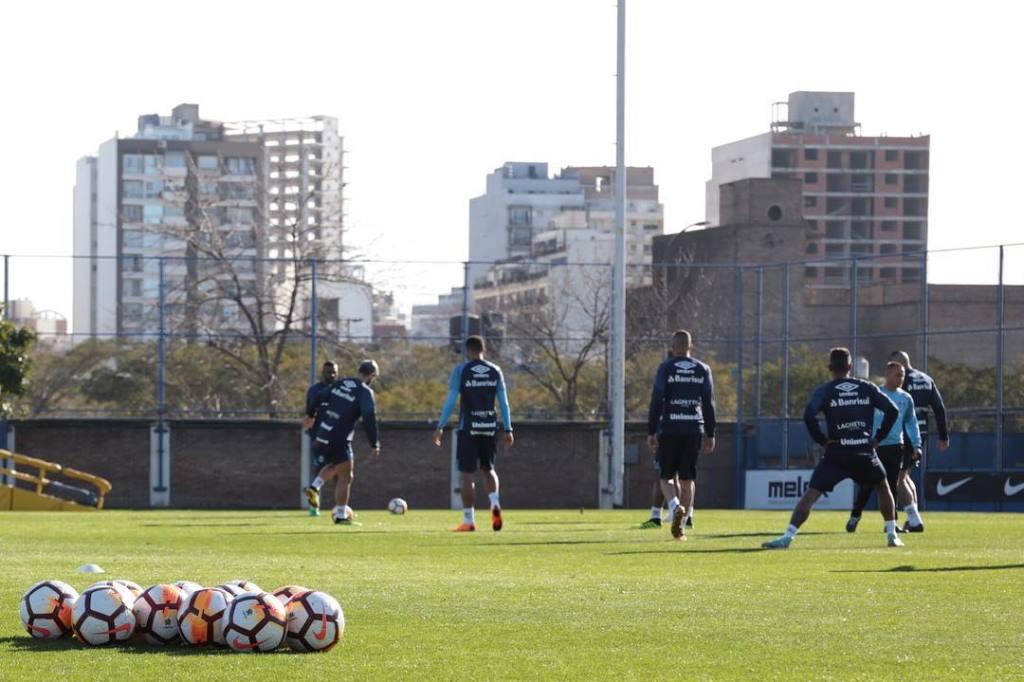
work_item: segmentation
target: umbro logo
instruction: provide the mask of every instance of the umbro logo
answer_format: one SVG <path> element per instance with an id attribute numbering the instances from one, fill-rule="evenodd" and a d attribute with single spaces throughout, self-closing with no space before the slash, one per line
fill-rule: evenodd
<path id="1" fill-rule="evenodd" d="M 356 383 L 354 381 L 350 380 L 346 380 L 343 382 L 343 386 L 347 388 L 351 389 L 356 387 Z"/>
<path id="2" fill-rule="evenodd" d="M 683 360 L 678 362 L 674 363 L 674 366 L 680 369 L 689 370 L 695 368 L 696 366 L 694 363 L 686 360 Z"/>
<path id="3" fill-rule="evenodd" d="M 490 373 L 490 368 L 485 365 L 476 365 L 471 368 L 471 371 L 478 376 L 482 376 Z"/>
<path id="4" fill-rule="evenodd" d="M 849 382 L 844 382 L 837 385 L 836 389 L 844 393 L 856 391 L 859 387 L 857 384 Z"/>

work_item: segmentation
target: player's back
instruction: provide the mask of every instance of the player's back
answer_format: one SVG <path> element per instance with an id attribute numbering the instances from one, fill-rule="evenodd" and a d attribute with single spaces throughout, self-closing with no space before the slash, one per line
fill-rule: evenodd
<path id="1" fill-rule="evenodd" d="M 360 378 L 350 378 L 338 379 L 320 393 L 325 403 L 322 409 L 322 416 L 317 434 L 317 442 L 322 444 L 337 443 L 343 440 L 351 440 L 356 425 L 363 413 L 366 400 L 372 400 L 373 392 Z"/>
<path id="2" fill-rule="evenodd" d="M 805 419 L 812 418 L 819 413 L 823 413 L 826 423 L 828 440 L 832 442 L 831 448 L 853 451 L 864 451 L 870 449 L 877 396 L 884 396 L 878 387 L 871 383 L 857 378 L 848 377 L 834 380 L 820 386 L 815 392 L 805 411 Z"/>
<path id="3" fill-rule="evenodd" d="M 459 382 L 460 410 L 459 429 L 468 431 L 473 435 L 493 435 L 497 430 L 497 414 L 495 406 L 501 380 L 501 370 L 497 365 L 486 360 L 479 359 L 465 362 L 461 367 Z"/>
<path id="4" fill-rule="evenodd" d="M 677 433 L 702 433 L 705 419 L 703 406 L 711 384 L 711 370 L 708 365 L 692 357 L 673 357 L 663 362 L 657 373 L 663 395 L 663 410 L 661 415 L 660 432 L 668 434 Z"/>
<path id="5" fill-rule="evenodd" d="M 913 399 L 915 406 L 919 409 L 927 408 L 931 403 L 932 396 L 935 389 L 935 384 L 933 379 L 927 374 L 915 368 L 907 368 L 905 374 L 904 382 L 902 387 Z"/>

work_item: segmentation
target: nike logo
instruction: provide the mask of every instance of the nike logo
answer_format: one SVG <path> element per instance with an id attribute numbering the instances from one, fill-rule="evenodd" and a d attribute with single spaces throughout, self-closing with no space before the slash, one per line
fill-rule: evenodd
<path id="1" fill-rule="evenodd" d="M 961 487 L 974 478 L 973 475 L 964 479 L 948 485 L 943 484 L 941 477 L 937 483 L 936 490 L 938 496 L 944 496 L 953 491 Z"/>
<path id="2" fill-rule="evenodd" d="M 259 642 L 255 643 L 249 643 L 245 642 L 237 637 L 234 643 L 234 647 L 238 649 L 245 650 L 253 649 L 259 646 Z"/>
<path id="3" fill-rule="evenodd" d="M 115 628 L 107 631 L 107 634 L 116 634 L 124 632 L 130 632 L 132 629 L 132 624 L 128 623 L 123 623 Z"/>
<path id="4" fill-rule="evenodd" d="M 45 637 L 49 637 L 51 633 L 48 629 L 32 624 L 27 625 L 32 631 L 40 633 Z"/>
<path id="5" fill-rule="evenodd" d="M 1011 485 L 1011 477 L 1008 477 L 1005 483 L 1004 488 L 1005 495 L 1008 497 L 1011 497 L 1024 490 L 1024 482 L 1016 485 Z"/>
<path id="6" fill-rule="evenodd" d="M 327 635 L 327 619 L 326 612 L 323 612 L 321 619 L 321 627 L 319 631 L 313 633 L 314 638 L 319 641 L 323 641 Z"/>

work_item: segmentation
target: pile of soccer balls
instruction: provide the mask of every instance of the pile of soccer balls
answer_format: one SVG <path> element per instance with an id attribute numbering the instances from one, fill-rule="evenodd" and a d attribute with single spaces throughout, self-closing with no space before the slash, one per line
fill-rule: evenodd
<path id="1" fill-rule="evenodd" d="M 32 637 L 43 639 L 60 638 L 71 634 L 85 645 L 100 645 L 127 641 L 136 636 L 153 645 L 169 645 L 180 641 L 190 645 L 222 645 L 240 652 L 270 652 L 284 645 L 297 652 L 328 651 L 343 638 L 345 624 L 343 612 L 337 600 L 328 594 L 293 585 L 281 587 L 269 594 L 246 580 L 233 580 L 216 587 L 205 588 L 189 581 L 155 585 L 144 590 L 136 583 L 126 580 L 101 581 L 88 587 L 79 595 L 72 587 L 61 581 L 49 580 L 34 584 L 24 595 L 20 604 L 21 621 Z"/>

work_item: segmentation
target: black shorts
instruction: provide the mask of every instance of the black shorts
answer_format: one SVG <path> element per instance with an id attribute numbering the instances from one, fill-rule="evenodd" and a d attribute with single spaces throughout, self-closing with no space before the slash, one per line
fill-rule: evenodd
<path id="1" fill-rule="evenodd" d="M 351 444 L 347 442 L 341 445 L 329 445 L 317 444 L 312 454 L 312 461 L 314 469 L 319 470 L 326 466 L 333 466 L 353 460 L 353 452 Z"/>
<path id="2" fill-rule="evenodd" d="M 457 438 L 456 455 L 458 470 L 463 473 L 473 473 L 477 471 L 478 467 L 487 470 L 494 470 L 496 454 L 496 435 L 472 435 L 466 432 L 459 432 Z"/>
<path id="3" fill-rule="evenodd" d="M 920 459 L 914 459 L 914 449 L 912 445 L 908 443 L 904 443 L 902 446 L 902 458 L 901 469 L 911 469 L 920 466 Z"/>
<path id="4" fill-rule="evenodd" d="M 823 493 L 830 493 L 836 485 L 847 478 L 853 479 L 857 484 L 867 486 L 874 486 L 881 482 L 886 480 L 886 471 L 878 457 L 875 453 L 826 452 L 825 456 L 820 460 L 812 475 L 809 486 Z"/>
<path id="5" fill-rule="evenodd" d="M 702 436 L 698 434 L 658 434 L 657 465 L 660 477 L 664 480 L 671 480 L 677 475 L 683 480 L 696 480 L 697 463 L 702 443 Z"/>

